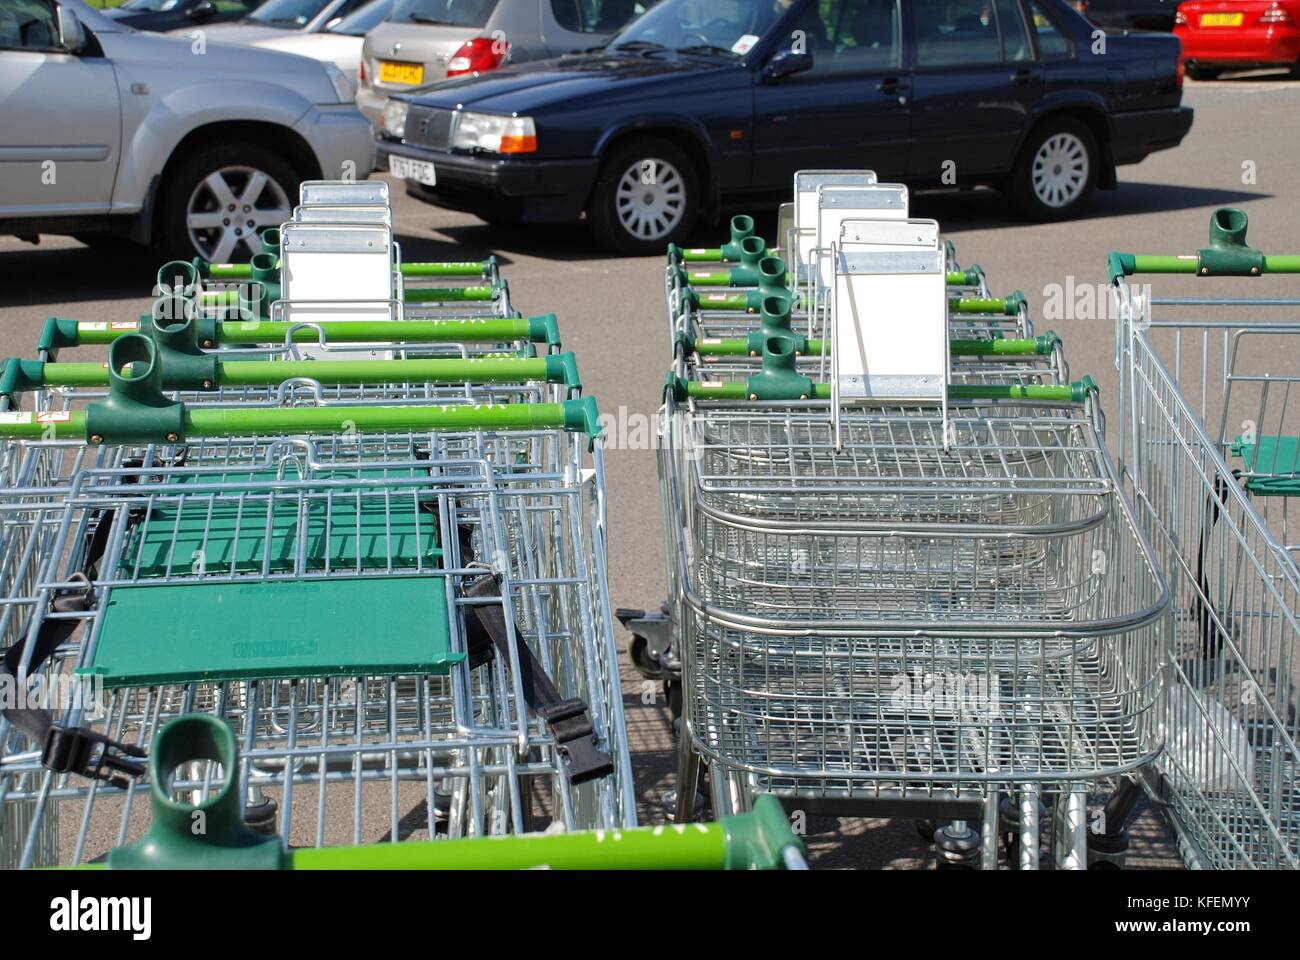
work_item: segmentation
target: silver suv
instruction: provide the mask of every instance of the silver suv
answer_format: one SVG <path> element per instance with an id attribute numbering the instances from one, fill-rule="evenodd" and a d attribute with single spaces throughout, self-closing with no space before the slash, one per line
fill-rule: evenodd
<path id="1" fill-rule="evenodd" d="M 495 69 L 505 63 L 516 63 L 547 58 L 604 44 L 625 24 L 645 11 L 653 0 L 397 0 L 387 19 L 367 34 L 363 48 L 357 102 L 363 113 L 378 127 L 388 95 L 394 92 L 406 92 L 453 76 Z"/>
<path id="2" fill-rule="evenodd" d="M 34 239 L 42 233 L 69 234 L 92 246 L 119 243 L 121 237 L 140 243 L 159 242 L 172 257 L 198 256 L 219 262 L 245 257 L 258 249 L 257 230 L 289 219 L 300 180 L 369 175 L 375 152 L 370 125 L 354 106 L 352 85 L 334 64 L 268 50 L 205 43 L 201 30 L 192 39 L 137 32 L 100 15 L 78 0 L 0 0 L 0 232 Z"/>

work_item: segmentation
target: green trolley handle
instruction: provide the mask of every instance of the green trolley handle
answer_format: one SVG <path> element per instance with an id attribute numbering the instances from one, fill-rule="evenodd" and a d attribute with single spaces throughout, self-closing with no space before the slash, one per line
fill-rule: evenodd
<path id="1" fill-rule="evenodd" d="M 758 796 L 752 812 L 722 819 L 719 823 L 380 844 L 284 851 L 278 837 L 256 833 L 245 825 L 237 779 L 239 757 L 234 733 L 226 723 L 209 714 L 190 714 L 171 719 L 157 734 L 149 751 L 151 824 L 144 838 L 110 852 L 104 863 L 85 866 L 89 869 L 401 869 L 405 870 L 470 869 L 775 869 L 804 867 L 805 846 L 793 832 L 778 801 L 770 796 Z M 174 799 L 167 790 L 171 771 L 190 763 L 204 760 L 218 762 L 227 773 L 226 781 L 204 801 L 196 805 Z"/>
<path id="2" fill-rule="evenodd" d="M 576 392 L 581 390 L 575 355 L 571 352 L 532 358 L 505 356 L 441 359 L 254 361 L 213 360 L 211 378 L 194 381 L 169 378 L 167 362 L 163 361 L 163 389 L 215 390 L 221 387 L 274 386 L 292 379 L 309 379 L 326 386 L 416 383 L 505 383 L 539 381 L 565 385 Z M 106 364 L 86 362 L 47 363 L 27 361 L 27 376 L 45 387 L 105 386 L 110 382 Z"/>
<path id="3" fill-rule="evenodd" d="M 403 263 L 399 266 L 402 277 L 442 277 L 489 278 L 495 262 L 490 259 L 483 261 L 420 262 Z M 206 263 L 200 262 L 199 269 L 203 275 L 215 280 L 237 280 L 248 279 L 251 275 L 250 263 Z M 280 267 L 277 259 L 276 268 Z"/>
<path id="4" fill-rule="evenodd" d="M 1108 276 L 1112 284 L 1122 277 L 1140 274 L 1185 274 L 1206 277 L 1256 277 L 1267 273 L 1300 274 L 1300 255 L 1268 256 L 1245 244 L 1249 217 L 1240 208 L 1220 208 L 1212 214 L 1209 233 L 1210 245 L 1190 255 L 1158 256 L 1113 252 L 1108 257 Z"/>
<path id="5" fill-rule="evenodd" d="M 1045 334 L 1032 338 L 1006 339 L 950 339 L 950 353 L 955 356 L 1050 356 L 1063 341 L 1055 332 L 1049 331 Z M 753 357 L 761 355 L 749 339 L 733 338 L 691 338 L 680 334 L 678 340 L 687 346 L 687 352 L 694 352 L 702 357 L 727 357 L 744 356 Z M 813 357 L 822 354 L 824 348 L 829 352 L 829 344 L 820 339 L 806 339 L 796 337 L 802 349 L 796 351 L 802 355 Z"/>
<path id="6" fill-rule="evenodd" d="M 330 320 L 309 324 L 262 320 L 199 321 L 199 347 L 206 349 L 237 345 L 282 345 L 291 336 L 294 343 L 317 343 L 323 338 L 326 343 L 500 343 L 516 341 L 543 343 L 558 349 L 561 343 L 557 318 L 553 313 L 531 317 L 499 318 L 437 318 L 417 320 L 373 321 Z M 140 322 L 91 322 L 52 317 L 46 320 L 38 347 L 43 352 L 53 355 L 60 349 L 86 345 L 108 344 L 126 334 L 140 332 Z"/>
<path id="7" fill-rule="evenodd" d="M 495 300 L 504 288 L 501 284 L 489 285 L 472 285 L 461 287 L 441 287 L 415 288 L 404 291 L 403 300 L 410 303 L 445 302 L 482 302 Z M 250 301 L 240 289 L 204 291 L 199 294 L 199 303 L 205 308 L 228 307 L 247 307 Z M 258 302 L 278 299 L 278 296 L 263 296 Z"/>
<path id="8" fill-rule="evenodd" d="M 43 440 L 82 439 L 93 444 L 178 443 L 195 437 L 241 437 L 278 435 L 534 429 L 556 429 L 585 433 L 592 445 L 601 433 L 598 408 L 593 398 L 536 404 L 460 403 L 395 406 L 344 406 L 269 408 L 255 407 L 222 408 L 185 405 L 164 395 L 157 345 L 143 335 L 128 335 L 112 343 L 109 353 L 107 397 L 80 411 L 45 412 L 13 411 L 0 413 L 0 437 Z"/>
<path id="9" fill-rule="evenodd" d="M 729 401 L 790 400 L 832 400 L 831 384 L 810 382 L 796 384 L 792 379 L 783 391 L 773 390 L 769 382 L 760 381 L 757 375 L 746 380 L 722 383 L 691 381 L 669 374 L 666 388 L 678 402 L 688 399 Z M 1070 384 L 1058 385 L 1018 384 L 949 384 L 948 397 L 953 400 L 1025 400 L 1052 403 L 1081 403 L 1098 390 L 1095 383 L 1089 376 Z"/>

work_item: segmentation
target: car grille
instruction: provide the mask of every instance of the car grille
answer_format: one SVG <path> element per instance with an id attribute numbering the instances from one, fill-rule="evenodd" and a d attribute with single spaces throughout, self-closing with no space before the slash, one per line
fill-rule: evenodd
<path id="1" fill-rule="evenodd" d="M 437 149 L 448 149 L 450 145 L 451 129 L 455 113 L 451 110 L 413 106 L 409 108 L 405 126 L 405 142 L 412 144 Z"/>

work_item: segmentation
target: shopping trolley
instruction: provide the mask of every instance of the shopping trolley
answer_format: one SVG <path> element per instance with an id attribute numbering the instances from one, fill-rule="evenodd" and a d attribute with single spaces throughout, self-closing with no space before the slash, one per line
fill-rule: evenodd
<path id="1" fill-rule="evenodd" d="M 715 813 L 744 808 L 753 792 L 772 792 L 801 809 L 953 817 L 936 842 L 942 860 L 996 863 L 1000 792 L 1014 796 L 1023 865 L 1036 863 L 1039 798 L 1056 795 L 1053 836 L 1059 866 L 1083 866 L 1088 858 L 1085 823 L 1088 794 L 1148 764 L 1160 748 L 1153 717 L 1162 679 L 1159 656 L 1167 624 L 1168 595 L 1154 559 L 1118 489 L 1101 434 L 1102 420 L 1090 382 L 955 383 L 945 291 L 950 257 L 935 236 L 925 249 L 841 252 L 834 247 L 827 318 L 831 382 L 818 382 L 796 367 L 789 336 L 764 342 L 760 370 L 727 383 L 674 375 L 666 392 L 661 459 L 672 616 L 686 684 L 677 816 L 688 819 L 701 757 L 707 764 Z M 907 309 L 909 349 L 901 349 L 886 319 Z M 926 683 L 953 678 L 942 696 L 930 696 Z M 982 844 L 966 821 L 981 823 Z"/>
<path id="2" fill-rule="evenodd" d="M 277 846 L 395 841 L 416 832 L 453 837 L 526 832 L 551 822 L 567 829 L 633 827 L 635 815 L 605 579 L 604 466 L 595 401 L 581 398 L 571 355 L 534 356 L 533 340 L 559 345 L 553 318 L 511 329 L 520 351 L 471 353 L 448 337 L 452 328 L 500 330 L 515 318 L 357 321 L 353 316 L 272 321 L 271 345 L 283 335 L 283 354 L 205 349 L 267 334 L 266 321 L 219 320 L 195 298 L 171 293 L 129 329 L 48 322 L 39 361 L 5 361 L 0 438 L 6 484 L 0 491 L 0 576 L 5 673 L 37 690 L 61 689 L 53 708 L 6 710 L 0 722 L 0 848 L 11 866 L 86 862 L 144 830 L 145 745 L 169 719 L 207 713 L 231 724 L 243 748 L 237 772 L 227 768 L 247 821 L 278 837 Z M 349 323 L 364 327 L 383 359 L 294 359 L 290 354 L 303 330 L 319 348 Z M 58 354 L 90 337 L 109 342 L 108 364 L 71 363 Z M 460 350 L 460 357 L 411 358 L 396 346 L 429 340 Z M 310 290 L 304 299 L 276 296 L 283 309 L 319 307 Z M 193 292 L 194 264 L 164 270 Z M 383 222 L 358 218 L 330 239 Z M 374 275 L 393 269 L 386 256 Z"/>
<path id="3" fill-rule="evenodd" d="M 1181 257 L 1111 253 L 1108 271 L 1117 303 L 1116 359 L 1121 382 L 1120 468 L 1138 506 L 1138 516 L 1170 578 L 1176 622 L 1168 651 L 1173 678 L 1162 710 L 1167 747 L 1150 779 L 1151 791 L 1166 804 L 1188 863 L 1213 868 L 1300 868 L 1300 727 L 1295 659 L 1300 650 L 1300 548 L 1287 508 L 1300 491 L 1300 377 L 1293 368 L 1300 336 L 1293 312 L 1300 300 L 1279 275 L 1300 274 L 1300 256 L 1268 256 L 1246 245 L 1247 215 L 1229 207 L 1212 214 L 1209 246 Z M 1186 274 L 1185 287 L 1157 297 L 1135 280 L 1153 274 Z M 1256 278 L 1244 297 L 1231 279 Z"/>

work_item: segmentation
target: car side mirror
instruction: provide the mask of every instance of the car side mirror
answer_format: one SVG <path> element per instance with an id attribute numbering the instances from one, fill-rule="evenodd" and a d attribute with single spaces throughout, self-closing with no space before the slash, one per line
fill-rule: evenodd
<path id="1" fill-rule="evenodd" d="M 780 50 L 767 63 L 763 69 L 763 77 L 768 80 L 777 80 L 812 69 L 813 64 L 812 55 L 806 52 L 796 52 L 789 50 Z"/>
<path id="2" fill-rule="evenodd" d="M 210 19 L 216 15 L 218 11 L 212 0 L 202 0 L 189 10 L 187 15 L 191 20 L 201 21 Z"/>
<path id="3" fill-rule="evenodd" d="M 83 49 L 86 44 L 86 34 L 82 24 L 75 14 L 69 7 L 60 4 L 56 7 L 57 15 L 58 43 L 60 48 L 70 53 L 75 53 Z"/>

